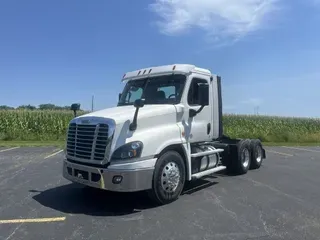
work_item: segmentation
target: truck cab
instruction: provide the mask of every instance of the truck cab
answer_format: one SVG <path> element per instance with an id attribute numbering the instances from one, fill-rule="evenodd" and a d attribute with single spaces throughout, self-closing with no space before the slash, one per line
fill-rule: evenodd
<path id="1" fill-rule="evenodd" d="M 63 169 L 63 176 L 70 181 L 97 188 L 121 192 L 148 191 L 151 198 L 160 204 L 166 204 L 178 199 L 186 182 L 194 180 L 224 170 L 238 174 L 245 174 L 249 169 L 259 168 L 266 155 L 259 139 L 231 139 L 223 134 L 221 83 L 221 78 L 208 70 L 188 64 L 175 64 L 141 69 L 126 73 L 121 80 L 125 85 L 119 98 L 117 106 L 79 116 L 71 120 L 68 128 Z"/>

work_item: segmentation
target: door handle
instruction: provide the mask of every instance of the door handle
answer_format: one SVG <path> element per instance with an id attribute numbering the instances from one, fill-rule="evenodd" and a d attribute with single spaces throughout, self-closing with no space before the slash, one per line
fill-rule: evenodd
<path id="1" fill-rule="evenodd" d="M 211 131 L 211 124 L 209 122 L 207 125 L 207 134 L 209 135 Z"/>

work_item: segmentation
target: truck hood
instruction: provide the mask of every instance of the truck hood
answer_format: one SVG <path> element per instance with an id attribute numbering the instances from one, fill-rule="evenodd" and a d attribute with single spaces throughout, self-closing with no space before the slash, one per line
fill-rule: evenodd
<path id="1" fill-rule="evenodd" d="M 129 120 L 131 122 L 132 122 L 136 108 L 134 106 L 130 105 L 131 106 L 121 106 L 109 108 L 79 116 L 79 117 L 76 118 L 89 117 L 95 117 L 110 118 L 114 120 L 116 124 L 120 124 L 125 122 Z M 160 114 L 161 116 L 166 115 L 176 114 L 176 109 L 174 105 L 145 105 L 145 106 L 139 109 L 138 118 L 138 123 L 140 118 L 141 119 L 152 118 L 159 116 Z"/>

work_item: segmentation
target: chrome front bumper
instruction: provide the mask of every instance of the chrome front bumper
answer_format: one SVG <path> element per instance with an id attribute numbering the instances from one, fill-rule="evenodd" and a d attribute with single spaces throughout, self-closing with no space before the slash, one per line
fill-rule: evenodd
<path id="1" fill-rule="evenodd" d="M 100 168 L 83 165 L 69 162 L 65 159 L 63 163 L 63 177 L 70 181 L 97 188 L 111 191 L 122 192 L 132 192 L 150 189 L 152 188 L 152 183 L 155 161 L 156 163 L 156 159 L 153 159 L 131 163 L 119 164 L 110 165 L 108 168 Z"/>

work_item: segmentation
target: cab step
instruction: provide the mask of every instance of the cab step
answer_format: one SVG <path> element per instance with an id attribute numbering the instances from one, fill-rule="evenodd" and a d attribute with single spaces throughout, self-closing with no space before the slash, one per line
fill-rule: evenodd
<path id="1" fill-rule="evenodd" d="M 192 175 L 191 177 L 192 179 L 193 180 L 201 178 L 207 175 L 209 175 L 213 173 L 221 171 L 226 169 L 226 166 L 219 166 L 214 168 L 213 168 L 205 171 L 193 174 Z"/>

